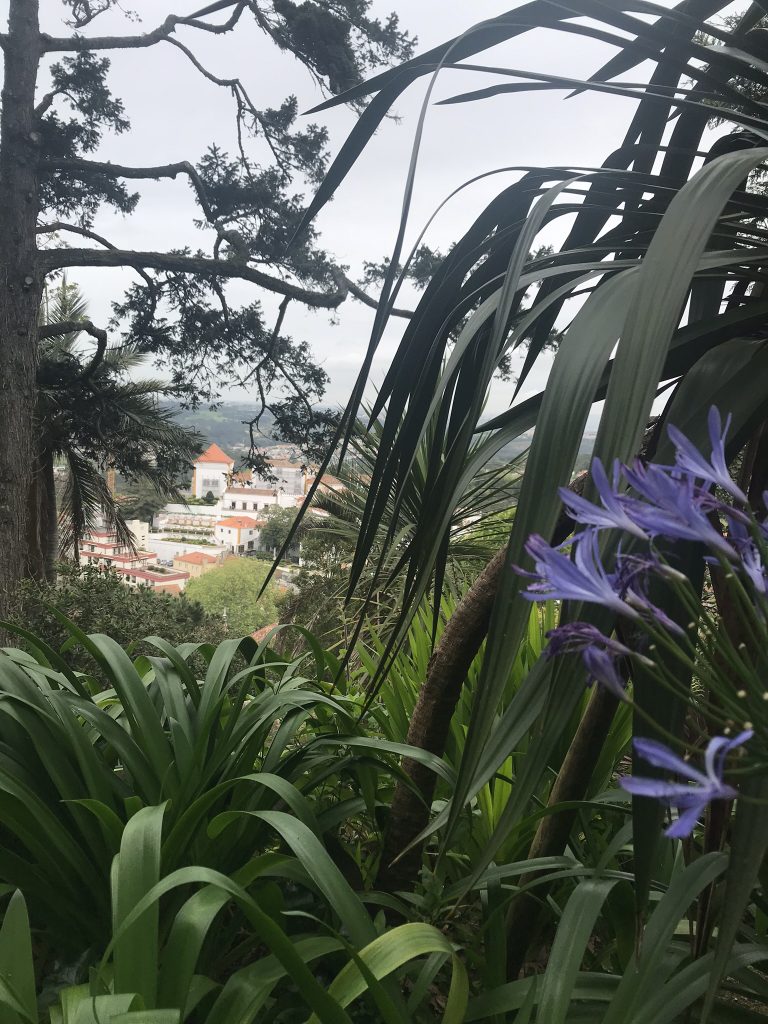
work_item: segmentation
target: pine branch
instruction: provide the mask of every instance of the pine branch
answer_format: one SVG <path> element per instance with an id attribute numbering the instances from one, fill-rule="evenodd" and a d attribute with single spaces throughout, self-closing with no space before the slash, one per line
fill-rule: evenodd
<path id="1" fill-rule="evenodd" d="M 43 52 L 69 52 L 117 49 L 137 49 L 150 47 L 169 38 L 178 26 L 184 26 L 215 34 L 222 34 L 230 31 L 234 28 L 249 5 L 245 0 L 222 0 L 190 15 L 170 15 L 156 28 L 150 32 L 134 35 L 89 37 L 78 35 L 66 37 L 54 37 L 41 33 Z M 220 24 L 212 24 L 203 20 L 207 16 L 232 7 L 236 8 L 227 20 Z M 0 37 L 0 47 L 4 38 Z"/>
<path id="2" fill-rule="evenodd" d="M 352 295 L 365 305 L 373 309 L 378 309 L 379 303 L 354 282 L 342 274 L 342 279 L 349 292 Z M 413 317 L 415 311 L 394 307 L 390 311 L 390 315 L 409 319 Z"/>
<path id="3" fill-rule="evenodd" d="M 74 233 L 95 241 L 107 248 L 112 249 L 117 249 L 117 247 L 103 236 L 81 226 L 58 221 L 47 224 L 39 224 L 36 228 L 36 234 L 53 234 L 61 231 Z"/>
<path id="4" fill-rule="evenodd" d="M 311 307 L 335 309 L 343 303 L 349 294 L 349 290 L 341 279 L 337 291 L 329 292 L 315 291 L 271 276 L 239 260 L 222 260 L 172 253 L 148 252 L 111 249 L 105 251 L 92 249 L 58 248 L 39 252 L 39 260 L 44 274 L 67 267 L 132 267 L 140 271 L 150 269 L 174 273 L 192 274 L 216 278 L 239 279 L 251 282 L 272 292 L 287 296 Z"/>

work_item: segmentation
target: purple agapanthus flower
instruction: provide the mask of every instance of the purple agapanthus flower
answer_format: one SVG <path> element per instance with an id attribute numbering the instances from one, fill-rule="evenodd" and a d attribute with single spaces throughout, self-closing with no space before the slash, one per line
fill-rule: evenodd
<path id="1" fill-rule="evenodd" d="M 684 630 L 660 608 L 651 602 L 647 594 L 647 579 L 650 574 L 667 575 L 669 569 L 660 562 L 656 555 L 641 556 L 618 554 L 616 570 L 609 576 L 618 595 L 628 604 L 646 617 L 655 619 L 662 627 L 679 635 L 684 635 Z"/>
<path id="2" fill-rule="evenodd" d="M 582 653 L 582 658 L 589 675 L 588 683 L 596 682 L 610 692 L 620 701 L 626 701 L 627 697 L 625 691 L 626 681 L 618 671 L 615 658 L 609 651 L 593 646 L 585 648 Z"/>
<path id="3" fill-rule="evenodd" d="M 712 449 L 709 462 L 683 433 L 671 424 L 667 428 L 668 434 L 676 449 L 676 465 L 681 471 L 705 482 L 709 486 L 716 485 L 725 490 L 739 501 L 746 503 L 747 497 L 730 476 L 725 456 L 724 442 L 730 426 L 731 418 L 729 413 L 723 427 L 718 409 L 712 405 L 708 415 L 708 428 Z"/>
<path id="4" fill-rule="evenodd" d="M 546 636 L 549 642 L 546 652 L 548 657 L 556 656 L 565 653 L 579 652 L 588 647 L 597 647 L 610 652 L 616 656 L 625 656 L 633 653 L 628 648 L 617 640 L 605 635 L 595 626 L 586 622 L 574 622 L 559 626 L 547 632 Z"/>
<path id="5" fill-rule="evenodd" d="M 634 740 L 634 750 L 652 766 L 670 771 L 687 779 L 689 783 L 671 783 L 656 779 L 631 776 L 620 779 L 620 786 L 628 793 L 658 799 L 666 805 L 678 808 L 679 816 L 665 832 L 667 836 L 677 838 L 689 836 L 709 803 L 717 799 L 734 799 L 738 794 L 734 788 L 724 782 L 723 776 L 726 756 L 732 750 L 748 741 L 753 735 L 752 730 L 745 730 L 732 739 L 724 737 L 715 737 L 708 743 L 705 753 L 705 772 L 698 771 L 663 744 L 653 740 L 639 739 Z"/>
<path id="6" fill-rule="evenodd" d="M 729 540 L 736 549 L 738 554 L 741 567 L 757 592 L 768 597 L 768 571 L 762 554 L 746 526 L 739 516 L 729 515 Z"/>
<path id="7" fill-rule="evenodd" d="M 692 478 L 674 470 L 654 464 L 644 465 L 638 461 L 632 468 L 625 467 L 625 474 L 630 484 L 646 501 L 632 501 L 627 507 L 629 513 L 638 526 L 653 536 L 662 536 L 673 539 L 698 541 L 734 560 L 736 556 L 734 549 L 708 519 L 700 490 L 696 487 Z"/>
<path id="8" fill-rule="evenodd" d="M 540 535 L 532 534 L 526 544 L 526 550 L 535 562 L 535 573 L 529 575 L 535 580 L 522 595 L 529 599 L 537 601 L 551 599 L 582 601 L 601 605 L 620 615 L 633 619 L 639 619 L 639 613 L 617 595 L 600 559 L 596 532 L 587 530 L 578 536 L 574 544 L 575 551 L 573 560 L 561 550 L 551 546 Z"/>
<path id="9" fill-rule="evenodd" d="M 614 462 L 611 482 L 610 483 L 600 458 L 594 458 L 592 462 L 591 475 L 602 505 L 597 505 L 576 494 L 568 488 L 559 488 L 559 494 L 571 518 L 579 523 L 598 528 L 617 528 L 642 540 L 649 540 L 648 536 L 644 530 L 640 528 L 627 512 L 627 498 L 618 491 L 620 467 L 618 460 Z"/>

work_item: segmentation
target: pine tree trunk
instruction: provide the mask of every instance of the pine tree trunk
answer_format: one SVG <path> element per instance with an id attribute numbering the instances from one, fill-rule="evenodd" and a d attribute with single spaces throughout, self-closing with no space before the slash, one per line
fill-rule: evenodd
<path id="1" fill-rule="evenodd" d="M 40 457 L 36 454 L 30 466 L 29 483 L 27 494 L 26 538 L 27 542 L 27 564 L 23 575 L 41 581 L 44 577 L 43 533 L 44 515 L 43 505 L 44 499 L 43 482 Z"/>
<path id="2" fill-rule="evenodd" d="M 38 314 L 43 284 L 38 267 L 35 229 L 38 210 L 38 137 L 35 131 L 34 107 L 36 78 L 41 46 L 38 19 L 38 0 L 10 0 L 8 31 L 4 47 L 4 75 L 0 121 L 0 553 L 0 619 L 6 615 L 16 582 L 31 572 L 30 521 L 32 494 L 32 470 L 35 456 L 34 425 Z"/>

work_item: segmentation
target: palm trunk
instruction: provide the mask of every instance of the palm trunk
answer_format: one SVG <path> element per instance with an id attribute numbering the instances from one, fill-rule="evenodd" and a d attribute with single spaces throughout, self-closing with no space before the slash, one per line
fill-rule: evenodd
<path id="1" fill-rule="evenodd" d="M 40 521 L 42 540 L 43 570 L 44 578 L 49 582 L 54 582 L 56 575 L 56 566 L 58 559 L 58 515 L 55 485 L 54 462 L 53 454 L 49 451 L 45 451 L 41 460 L 40 490 L 42 498 Z"/>
<path id="2" fill-rule="evenodd" d="M 605 688 L 596 684 L 559 771 L 548 800 L 548 807 L 554 807 L 558 804 L 583 800 L 613 721 L 618 705 L 616 697 Z M 512 901 L 507 917 L 507 980 L 512 981 L 516 979 L 523 965 L 526 953 L 535 938 L 545 892 L 541 887 L 532 892 L 524 892 Z M 551 814 L 541 819 L 527 856 L 531 860 L 541 857 L 563 855 L 577 812 L 573 809 Z M 536 874 L 532 873 L 521 877 L 520 886 L 534 880 Z"/>
<path id="3" fill-rule="evenodd" d="M 27 564 L 24 576 L 41 581 L 44 577 L 44 564 L 42 523 L 43 483 L 39 456 L 36 455 L 30 467 L 30 478 L 27 496 L 26 534 L 27 546 Z"/>
<path id="4" fill-rule="evenodd" d="M 500 549 L 460 602 L 447 624 L 430 662 L 427 678 L 421 688 L 411 721 L 406 742 L 440 756 L 444 753 L 451 721 L 469 669 L 485 640 L 499 584 L 506 562 L 506 549 Z M 409 890 L 418 876 L 422 859 L 422 844 L 415 844 L 404 856 L 399 856 L 427 825 L 436 782 L 434 773 L 415 761 L 404 757 L 401 767 L 413 784 L 398 783 L 390 810 L 375 887 L 386 891 Z M 564 515 L 556 526 L 553 541 L 558 544 L 571 532 L 573 522 Z M 575 491 L 582 490 L 586 481 L 585 472 L 575 479 L 572 486 Z"/>
<path id="5" fill-rule="evenodd" d="M 8 614 L 16 583 L 33 569 L 30 524 L 32 492 L 32 470 L 35 455 L 34 436 L 35 385 L 38 315 L 43 285 L 38 267 L 35 229 L 38 210 L 37 153 L 39 138 L 35 131 L 34 103 L 37 68 L 41 53 L 37 0 L 11 0 L 7 35 L 4 42 L 4 76 L 0 122 L 0 550 L 0 618 Z"/>
<path id="6" fill-rule="evenodd" d="M 439 644 L 431 658 L 427 677 L 420 691 L 405 742 L 441 756 L 444 752 L 451 721 L 468 671 L 486 636 L 494 601 L 506 559 L 506 549 L 500 549 L 458 605 L 446 626 Z M 395 789 L 385 836 L 376 887 L 388 891 L 409 889 L 418 876 L 422 858 L 422 844 L 416 844 L 399 859 L 394 860 L 419 834 L 428 822 L 436 781 L 434 772 L 410 758 L 403 758 L 402 768 L 416 790 L 400 781 Z"/>

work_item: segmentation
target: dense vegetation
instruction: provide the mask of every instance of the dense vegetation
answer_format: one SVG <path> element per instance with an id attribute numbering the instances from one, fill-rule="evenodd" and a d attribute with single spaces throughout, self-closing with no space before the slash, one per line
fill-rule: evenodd
<path id="1" fill-rule="evenodd" d="M 40 593 L 24 582 L 18 616 L 2 626 L 15 644 L 0 651 L 0 1017 L 9 1024 L 760 1024 L 768 1006 L 768 335 L 763 264 L 767 264 L 765 7 L 761 3 L 734 18 L 730 5 L 687 0 L 675 6 L 532 0 L 368 81 L 361 81 L 368 46 L 410 50 L 393 23 L 370 22 L 365 2 L 221 1 L 176 22 L 210 29 L 210 17 L 247 15 L 362 111 L 299 225 L 294 259 L 308 259 L 303 233 L 342 182 L 373 132 L 411 82 L 468 69 L 488 85 L 450 98 L 468 104 L 529 90 L 601 90 L 631 99 L 635 113 L 600 169 L 557 167 L 503 172 L 512 176 L 445 257 L 402 247 L 421 138 L 420 124 L 396 248 L 368 281 L 381 283 L 368 358 L 327 457 L 345 488 L 311 495 L 316 518 L 276 516 L 269 525 L 284 550 L 301 541 L 303 566 L 277 624 L 261 639 L 221 634 L 221 619 L 190 603 L 119 591 L 112 578 L 64 574 Z M 234 560 L 189 584 L 189 597 L 215 590 L 209 606 L 247 633 L 277 618 L 264 561 Z M 584 37 L 613 48 L 588 81 L 565 77 L 563 68 L 530 71 L 480 64 L 490 50 L 512 38 Z M 422 293 L 372 409 L 361 406 L 367 368 L 394 310 L 403 275 L 426 276 Z M 483 415 L 488 388 L 524 352 L 520 390 L 542 359 L 552 361 L 545 388 L 490 421 Z M 604 401 L 589 473 L 577 473 L 586 418 Z M 80 29 L 115 6 L 111 0 L 74 0 L 68 5 Z M 496 455 L 535 427 L 529 451 L 512 465 L 495 464 Z M 298 227 L 280 201 L 269 224 Z M 543 228 L 560 227 L 560 245 L 537 245 Z M 32 0 L 12 0 L 19 19 Z"/>

